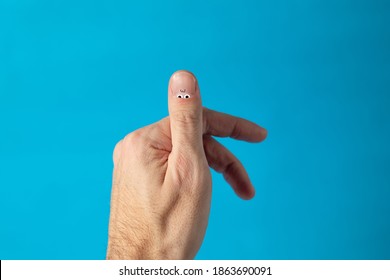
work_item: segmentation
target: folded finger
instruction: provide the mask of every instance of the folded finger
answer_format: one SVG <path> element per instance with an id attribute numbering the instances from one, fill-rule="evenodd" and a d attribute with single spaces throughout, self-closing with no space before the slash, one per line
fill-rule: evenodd
<path id="1" fill-rule="evenodd" d="M 225 179 L 232 187 L 236 194 L 240 197 L 244 199 L 250 199 L 254 197 L 255 192 L 254 188 L 244 167 L 240 161 L 225 147 L 213 138 L 210 136 L 204 136 L 203 142 L 206 156 L 210 167 L 216 171 L 223 174 Z"/>
<path id="2" fill-rule="evenodd" d="M 260 142 L 264 140 L 267 136 L 267 130 L 256 124 L 252 122 L 245 119 L 222 113 L 205 108 L 203 108 L 203 132 L 206 134 L 221 137 L 230 137 L 239 140 L 243 140 L 249 142 Z"/>

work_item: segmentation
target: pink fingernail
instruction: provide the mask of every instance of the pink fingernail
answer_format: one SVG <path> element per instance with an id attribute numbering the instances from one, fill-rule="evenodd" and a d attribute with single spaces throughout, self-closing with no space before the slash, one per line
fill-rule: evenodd
<path id="1" fill-rule="evenodd" d="M 197 82 L 194 76 L 188 72 L 184 71 L 179 71 L 172 76 L 170 86 L 172 96 L 173 95 L 180 99 L 190 99 L 191 97 L 195 97 L 196 92 Z"/>

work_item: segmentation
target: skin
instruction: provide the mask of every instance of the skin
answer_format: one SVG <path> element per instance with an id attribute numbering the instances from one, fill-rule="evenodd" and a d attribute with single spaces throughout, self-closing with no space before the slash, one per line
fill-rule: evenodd
<path id="1" fill-rule="evenodd" d="M 267 134 L 265 129 L 249 121 L 207 109 L 203 107 L 198 83 L 194 75 L 187 71 L 182 70 L 174 73 L 170 79 L 168 89 L 168 98 L 169 116 L 153 124 L 130 133 L 116 145 L 113 155 L 114 164 L 107 259 L 193 259 L 200 248 L 203 241 L 209 218 L 212 186 L 210 167 L 221 173 L 240 198 L 251 199 L 255 192 L 248 175 L 240 161 L 227 149 L 215 140 L 213 136 L 226 137 L 252 142 L 259 142 L 265 139 Z"/>

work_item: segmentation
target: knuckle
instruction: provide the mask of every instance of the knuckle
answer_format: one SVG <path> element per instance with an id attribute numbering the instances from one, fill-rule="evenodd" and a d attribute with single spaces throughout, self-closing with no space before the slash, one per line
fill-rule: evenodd
<path id="1" fill-rule="evenodd" d="M 196 124 L 200 123 L 202 118 L 200 113 L 194 111 L 178 110 L 179 111 L 174 112 L 172 116 L 177 123 L 183 125 L 187 125 Z"/>
<path id="2" fill-rule="evenodd" d="M 151 151 L 150 134 L 153 129 L 150 127 L 146 127 L 137 130 L 129 134 L 125 137 L 123 142 L 125 151 L 131 156 L 140 161 L 148 161 L 151 157 Z"/>
<path id="3" fill-rule="evenodd" d="M 143 140 L 142 140 L 144 136 L 141 129 L 139 129 L 127 135 L 126 136 L 124 139 L 124 143 L 126 146 L 131 148 L 132 147 L 139 145 Z"/>
<path id="4" fill-rule="evenodd" d="M 115 146 L 113 152 L 113 162 L 116 163 L 118 162 L 121 152 L 122 140 L 120 140 Z"/>

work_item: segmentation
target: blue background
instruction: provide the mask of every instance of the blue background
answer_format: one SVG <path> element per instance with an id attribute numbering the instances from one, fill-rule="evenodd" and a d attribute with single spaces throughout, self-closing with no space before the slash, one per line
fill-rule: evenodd
<path id="1" fill-rule="evenodd" d="M 390 1 L 331 0 L 323 1 L 192 1 L 0 0 L 0 259 L 105 259 L 112 165 L 112 151 L 116 142 L 133 130 L 159 120 L 167 115 L 167 80 L 176 69 L 188 69 L 197 75 L 202 90 L 204 106 L 250 119 L 267 128 L 270 136 L 262 144 L 249 144 L 226 139 L 222 140 L 244 163 L 257 190 L 257 196 L 251 202 L 239 200 L 218 173 L 213 173 L 214 186 L 210 225 L 197 259 L 390 259 L 390 30 Z"/>

